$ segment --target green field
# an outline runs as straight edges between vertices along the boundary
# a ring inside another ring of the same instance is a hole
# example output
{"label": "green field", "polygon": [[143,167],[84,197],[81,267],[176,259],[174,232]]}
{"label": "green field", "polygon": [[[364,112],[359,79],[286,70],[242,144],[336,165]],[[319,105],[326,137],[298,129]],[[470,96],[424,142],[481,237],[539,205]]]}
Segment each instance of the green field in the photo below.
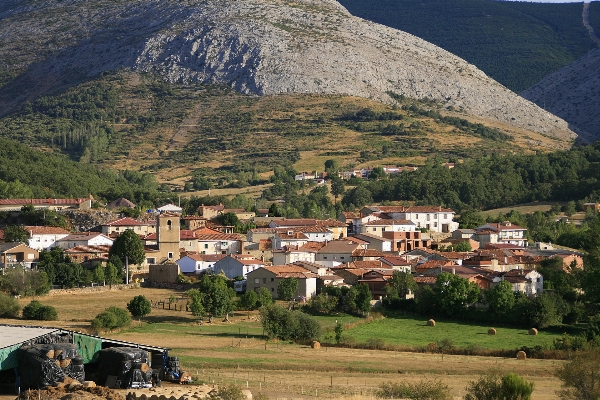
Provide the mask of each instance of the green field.
{"label": "green field", "polygon": [[509,349],[516,349],[524,346],[531,347],[537,346],[550,347],[554,338],[558,337],[557,334],[541,331],[535,336],[528,335],[528,330],[508,327],[494,327],[498,331],[496,336],[486,334],[490,326],[485,326],[465,323],[437,321],[435,327],[426,326],[427,318],[408,317],[377,319],[368,323],[358,325],[352,329],[345,331],[342,336],[350,337],[357,343],[374,343],[375,340],[380,341],[389,346],[401,348],[422,348],[433,342],[437,342],[444,339],[450,339],[456,347],[467,349],[488,349],[492,350]]}

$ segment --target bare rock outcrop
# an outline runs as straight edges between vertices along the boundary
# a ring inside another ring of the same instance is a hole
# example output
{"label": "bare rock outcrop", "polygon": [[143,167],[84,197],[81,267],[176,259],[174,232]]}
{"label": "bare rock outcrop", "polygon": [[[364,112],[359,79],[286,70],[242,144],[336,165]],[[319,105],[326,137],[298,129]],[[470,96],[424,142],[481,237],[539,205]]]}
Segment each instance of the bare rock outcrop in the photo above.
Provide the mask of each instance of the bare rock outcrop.
{"label": "bare rock outcrop", "polygon": [[[0,10],[0,16],[5,18],[0,29],[0,41],[26,73],[2,89],[14,94],[0,98],[0,112],[5,112],[25,101],[50,91],[67,77],[80,79],[123,67],[139,71],[157,71],[170,82],[224,83],[243,93],[265,95],[288,93],[308,93],[353,95],[391,103],[390,91],[414,98],[431,98],[468,113],[505,122],[514,126],[549,134],[561,139],[573,139],[575,135],[565,122],[500,85],[474,66],[434,45],[409,34],[352,16],[334,0],[203,0],[183,0],[176,2],[164,0],[141,0],[136,2],[97,0],[65,0],[40,2],[12,10]],[[25,47],[14,44],[28,39],[46,44]],[[15,87],[30,88],[21,91]]]}

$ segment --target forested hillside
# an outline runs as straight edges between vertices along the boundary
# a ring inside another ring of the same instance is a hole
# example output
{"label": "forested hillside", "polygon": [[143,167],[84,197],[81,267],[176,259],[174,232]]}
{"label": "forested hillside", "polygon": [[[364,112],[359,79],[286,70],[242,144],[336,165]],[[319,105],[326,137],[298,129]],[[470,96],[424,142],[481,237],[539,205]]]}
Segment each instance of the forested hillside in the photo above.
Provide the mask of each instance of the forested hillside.
{"label": "forested hillside", "polygon": [[[522,2],[500,2],[487,0],[374,0],[367,2],[360,0],[339,0],[342,4],[354,15],[414,34],[455,54],[474,64],[496,80],[516,92],[520,92],[535,84],[545,76],[571,63],[595,47],[582,23],[582,3],[549,4]],[[590,8],[590,23],[600,32],[600,2],[592,2]]]}

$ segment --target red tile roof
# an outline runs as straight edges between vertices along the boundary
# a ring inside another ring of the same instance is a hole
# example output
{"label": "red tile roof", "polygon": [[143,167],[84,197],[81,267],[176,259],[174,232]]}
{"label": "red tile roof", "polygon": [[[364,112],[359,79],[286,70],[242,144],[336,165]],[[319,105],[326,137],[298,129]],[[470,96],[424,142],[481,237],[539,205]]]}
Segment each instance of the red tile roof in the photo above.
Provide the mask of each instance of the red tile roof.
{"label": "red tile roof", "polygon": [[64,250],[64,253],[68,254],[81,253],[104,253],[108,254],[110,250],[111,246],[107,246],[103,245],[99,246],[93,246],[81,245],[79,246],[73,247],[69,249]]}
{"label": "red tile roof", "polygon": [[218,234],[204,234],[196,235],[197,239],[200,241],[217,241],[221,240],[228,241],[235,241],[242,240],[241,236],[237,234],[224,234],[220,233]]}
{"label": "red tile roof", "polygon": [[301,278],[315,278],[319,276],[302,267],[291,264],[287,264],[289,265],[279,266],[263,267],[264,269],[269,271],[275,274],[279,278],[286,278],[290,277]]}
{"label": "red tile roof", "polygon": [[228,255],[222,254],[187,254],[187,258],[188,257],[196,261],[218,261],[226,257]]}
{"label": "red tile roof", "polygon": [[365,225],[375,225],[379,226],[384,225],[386,226],[391,225],[415,225],[412,221],[404,220],[379,219],[381,220],[375,220],[367,222]]}
{"label": "red tile roof", "polygon": [[284,219],[286,218],[279,220],[274,220],[272,221],[275,226],[309,226],[317,226],[317,220],[315,219]]}
{"label": "red tile roof", "polygon": [[35,235],[39,235],[60,234],[70,234],[70,232],[64,229],[59,227],[45,226],[24,226],[24,230],[28,232],[30,236]]}

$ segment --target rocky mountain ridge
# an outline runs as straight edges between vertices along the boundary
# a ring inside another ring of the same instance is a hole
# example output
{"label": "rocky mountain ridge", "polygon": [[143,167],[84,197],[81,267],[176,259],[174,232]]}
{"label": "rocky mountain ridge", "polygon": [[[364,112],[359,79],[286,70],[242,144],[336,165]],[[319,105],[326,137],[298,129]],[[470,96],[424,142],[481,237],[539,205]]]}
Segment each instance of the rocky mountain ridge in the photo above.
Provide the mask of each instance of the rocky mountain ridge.
{"label": "rocky mountain ridge", "polygon": [[164,0],[116,1],[101,0],[31,1],[19,2],[10,0],[0,7],[0,46],[3,50],[0,61],[8,72],[18,71],[19,75],[0,89],[0,113],[5,114],[27,101],[115,69],[126,68],[142,72],[158,72],[170,82],[224,83],[243,93],[266,95],[285,93],[346,94],[392,103],[391,92],[409,97],[436,99],[445,106],[567,140],[576,138],[567,123],[517,95],[491,79],[478,69],[444,50],[411,35],[351,16],[340,4],[332,0],[239,0],[234,2],[222,0],[183,0],[176,3]]}

